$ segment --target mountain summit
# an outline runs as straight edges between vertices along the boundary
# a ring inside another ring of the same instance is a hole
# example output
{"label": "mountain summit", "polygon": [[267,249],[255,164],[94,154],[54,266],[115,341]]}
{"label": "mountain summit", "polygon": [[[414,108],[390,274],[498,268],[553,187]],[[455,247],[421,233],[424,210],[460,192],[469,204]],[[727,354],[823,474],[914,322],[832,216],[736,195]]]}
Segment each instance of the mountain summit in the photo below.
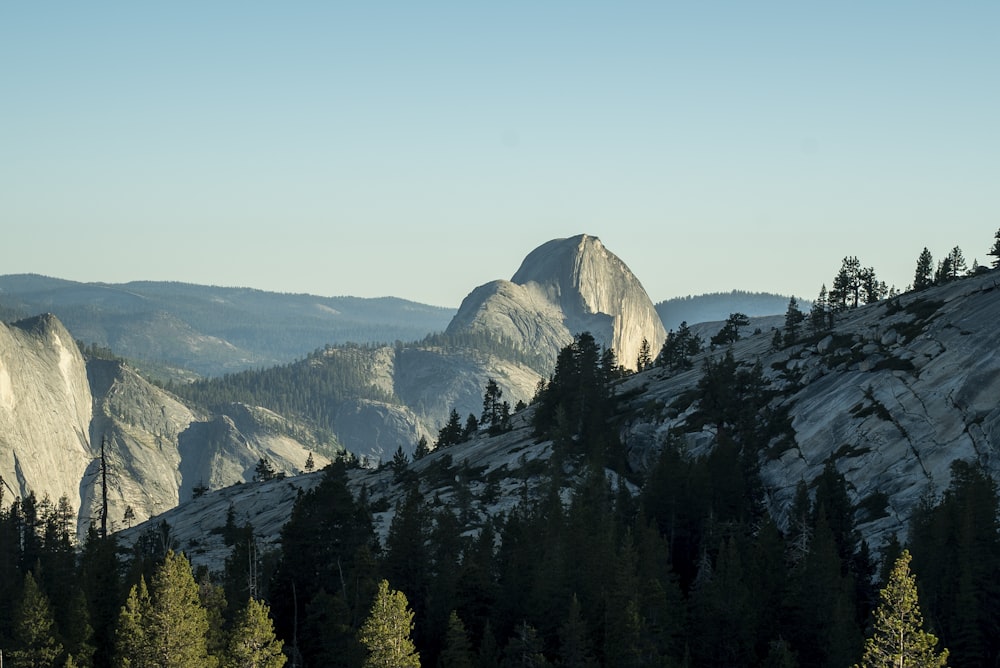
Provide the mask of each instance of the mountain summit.
{"label": "mountain summit", "polygon": [[665,339],[666,333],[655,308],[641,284],[625,263],[607,249],[596,236],[582,235],[549,241],[530,252],[510,281],[498,280],[476,288],[467,296],[448,328],[448,333],[487,332],[510,339],[527,349],[548,354],[554,359],[560,349],[573,340],[573,335],[587,330],[602,344],[613,349],[624,366],[634,368],[644,338],[654,355]]}

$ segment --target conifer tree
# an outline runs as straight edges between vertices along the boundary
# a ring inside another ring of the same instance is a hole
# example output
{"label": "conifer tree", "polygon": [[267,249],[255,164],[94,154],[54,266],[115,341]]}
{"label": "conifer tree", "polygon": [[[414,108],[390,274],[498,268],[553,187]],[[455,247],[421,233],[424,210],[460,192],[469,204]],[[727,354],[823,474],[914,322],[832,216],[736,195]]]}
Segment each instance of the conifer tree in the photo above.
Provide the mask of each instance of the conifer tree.
{"label": "conifer tree", "polygon": [[444,668],[472,668],[475,664],[471,647],[465,627],[457,612],[453,610],[449,616],[444,649],[439,660],[439,667]]}
{"label": "conifer tree", "polygon": [[396,474],[397,480],[407,468],[409,464],[409,460],[401,445],[399,445],[393,456],[391,465]]}
{"label": "conifer tree", "polygon": [[960,246],[955,246],[948,255],[948,261],[949,271],[947,276],[947,280],[954,280],[965,274],[967,267],[966,260]]}
{"label": "conifer tree", "polygon": [[644,337],[641,342],[640,349],[637,357],[636,366],[636,371],[639,372],[643,371],[651,367],[652,363],[651,350],[649,341]]}
{"label": "conifer tree", "polygon": [[934,268],[932,255],[927,247],[924,247],[918,259],[914,276],[913,287],[914,290],[921,290],[933,285],[934,281]]}
{"label": "conifer tree", "polygon": [[436,449],[456,445],[462,442],[463,436],[463,429],[458,411],[454,408],[450,411],[448,421],[439,431],[438,438],[435,445]]}
{"label": "conifer tree", "polygon": [[510,639],[504,653],[505,657],[503,665],[507,668],[542,668],[549,665],[543,653],[543,644],[536,629],[524,620],[516,628],[514,634]]}
{"label": "conifer tree", "polygon": [[262,482],[272,480],[276,475],[273,465],[267,457],[260,457],[255,469],[254,481],[258,481]]}
{"label": "conifer tree", "polygon": [[999,228],[995,234],[995,240],[993,245],[987,255],[994,257],[992,264],[993,268],[1000,268],[1000,230]]}
{"label": "conifer tree", "polygon": [[402,592],[390,589],[388,581],[383,579],[379,584],[377,593],[370,613],[359,633],[360,642],[369,651],[364,663],[364,668],[420,668],[419,656],[410,637],[413,627],[413,612],[409,609],[406,597]]}
{"label": "conifer tree", "polygon": [[209,625],[205,609],[201,605],[198,589],[188,561],[183,555],[170,551],[152,579],[152,605],[145,621],[154,658],[162,668],[202,668],[212,665],[207,649],[207,636]]}
{"label": "conifer tree", "polygon": [[415,461],[420,459],[427,455],[430,451],[429,444],[426,437],[422,435],[419,440],[414,451],[413,457]]}
{"label": "conifer tree", "polygon": [[805,317],[799,307],[796,299],[793,295],[789,301],[785,316],[785,324],[784,343],[786,346],[793,345],[798,340],[799,334],[799,328]]}
{"label": "conifer tree", "polygon": [[63,645],[57,640],[53,614],[48,600],[29,571],[24,577],[24,584],[20,603],[16,610],[14,630],[15,649],[9,654],[13,664],[27,668],[41,668],[54,665],[55,660],[63,651]]}
{"label": "conifer tree", "polygon": [[819,334],[825,331],[829,328],[832,315],[829,308],[829,302],[827,290],[825,284],[823,284],[817,298],[814,302],[809,314],[810,328],[814,334]]}
{"label": "conifer tree", "polygon": [[566,668],[583,668],[595,662],[588,646],[586,625],[583,619],[581,608],[578,598],[575,593],[571,599],[568,615],[566,619],[559,629],[559,655],[560,665]]}
{"label": "conifer tree", "polygon": [[729,315],[722,329],[709,340],[712,345],[725,345],[734,343],[740,339],[740,329],[750,324],[748,316],[742,313],[736,312]]}
{"label": "conifer tree", "polygon": [[140,582],[132,587],[119,615],[116,631],[116,642],[115,652],[118,665],[134,668],[152,668],[154,664],[145,621],[151,606],[150,596],[144,578],[140,578]]}
{"label": "conifer tree", "polygon": [[658,365],[663,366],[671,370],[689,369],[693,366],[690,357],[700,352],[703,347],[703,342],[700,337],[692,333],[686,321],[682,321],[675,332],[671,330],[661,349],[656,361]]}
{"label": "conifer tree", "polygon": [[467,416],[464,430],[463,428],[462,441],[469,441],[473,436],[475,436],[479,429],[479,420],[471,413]]}
{"label": "conifer tree", "polygon": [[934,635],[923,630],[923,622],[918,599],[915,578],[909,568],[911,558],[909,552],[905,550],[896,561],[885,587],[881,592],[881,602],[875,612],[875,624],[872,636],[866,640],[860,668],[936,668],[946,666],[948,657],[947,648],[939,653],[935,651],[938,640]]}
{"label": "conifer tree", "polygon": [[133,668],[155,667],[160,668],[204,668],[216,665],[216,659],[208,655],[207,640],[209,625],[206,613],[200,602],[198,588],[186,557],[169,551],[153,577],[151,591],[147,592],[144,581],[132,589],[119,617],[118,638],[118,652],[120,663]]}
{"label": "conifer tree", "polygon": [[268,606],[262,602],[251,598],[236,618],[229,638],[225,668],[281,668],[286,662],[286,657],[282,652],[283,642],[276,638]]}
{"label": "conifer tree", "polygon": [[492,434],[501,428],[501,411],[503,392],[497,383],[495,379],[489,377],[484,393],[482,414],[479,423],[489,429]]}

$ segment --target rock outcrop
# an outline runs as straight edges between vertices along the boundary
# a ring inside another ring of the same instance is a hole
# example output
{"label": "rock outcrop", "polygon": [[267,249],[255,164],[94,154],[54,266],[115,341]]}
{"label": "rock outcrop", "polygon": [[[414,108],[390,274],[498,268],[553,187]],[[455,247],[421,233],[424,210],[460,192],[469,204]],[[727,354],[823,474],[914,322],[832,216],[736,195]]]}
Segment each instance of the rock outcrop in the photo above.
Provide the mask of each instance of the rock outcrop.
{"label": "rock outcrop", "polygon": [[[891,533],[903,532],[915,506],[926,492],[941,494],[950,484],[952,462],[958,459],[980,463],[1000,478],[1000,360],[995,353],[1000,347],[1000,272],[989,272],[850,311],[839,316],[833,330],[819,340],[775,350],[770,329],[737,342],[733,348],[736,359],[748,366],[759,361],[770,388],[778,393],[772,407],[788,410],[792,441],[769,452],[762,462],[762,475],[774,515],[781,518],[791,504],[798,481],[812,482],[831,458],[847,480],[854,501],[865,509],[858,519],[873,548]],[[677,406],[674,402],[695,386],[701,375],[701,359],[694,359],[694,369],[671,376],[657,370],[630,378],[623,390],[642,388],[634,407],[664,406],[658,417],[647,412],[629,424],[624,437],[630,447],[633,465],[645,466],[669,433],[683,432],[691,407]],[[714,441],[709,429],[684,436],[693,455],[701,452]],[[722,350],[704,353],[718,357]]]}
{"label": "rock outcrop", "polygon": [[[51,314],[0,326],[0,467],[4,505],[32,493],[38,498],[66,499],[78,513],[77,531],[81,534],[100,517],[102,500],[101,445],[107,462],[108,520],[110,528],[159,514],[194,496],[196,489],[216,489],[252,479],[260,458],[267,458],[278,473],[300,473],[310,453],[320,446],[308,431],[271,412],[237,404],[216,415],[195,412],[167,392],[151,384],[122,362],[98,359],[85,360],[66,328]],[[317,469],[330,461],[316,451],[313,456]]]}
{"label": "rock outcrop", "polygon": [[466,298],[449,327],[448,332],[488,332],[514,341],[525,349],[549,355],[553,361],[560,349],[572,341],[573,335],[587,330],[602,344],[613,349],[624,366],[634,368],[643,340],[647,340],[654,356],[665,339],[666,333],[653,304],[639,281],[619,258],[605,248],[598,238],[586,234],[570,238],[554,240],[540,246],[528,255],[510,281],[495,281],[479,287]]}
{"label": "rock outcrop", "polygon": [[3,502],[8,505],[16,495],[22,497],[32,492],[40,499],[47,496],[54,502],[64,495],[74,507],[79,509],[84,476],[95,456],[90,444],[89,434],[92,411],[92,400],[85,363],[71,335],[54,316],[43,315],[8,325],[0,324],[0,476],[3,480]]}

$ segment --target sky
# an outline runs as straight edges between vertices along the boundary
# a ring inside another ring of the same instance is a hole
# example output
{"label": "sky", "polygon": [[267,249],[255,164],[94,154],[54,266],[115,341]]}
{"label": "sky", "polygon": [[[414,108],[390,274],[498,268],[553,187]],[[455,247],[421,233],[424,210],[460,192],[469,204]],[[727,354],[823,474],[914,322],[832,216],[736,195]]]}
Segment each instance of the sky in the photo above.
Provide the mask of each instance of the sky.
{"label": "sky", "polygon": [[1000,213],[1000,3],[895,1],[801,2],[562,2],[267,2],[0,2],[0,274],[35,273],[81,281],[169,280],[321,295],[392,296],[453,308],[477,285],[512,276],[527,253],[548,240],[585,233],[596,236],[631,268],[654,300],[737,289],[812,298],[835,276],[844,256],[856,256],[890,285],[906,288],[924,246],[939,260],[958,245],[969,262],[987,263]]}

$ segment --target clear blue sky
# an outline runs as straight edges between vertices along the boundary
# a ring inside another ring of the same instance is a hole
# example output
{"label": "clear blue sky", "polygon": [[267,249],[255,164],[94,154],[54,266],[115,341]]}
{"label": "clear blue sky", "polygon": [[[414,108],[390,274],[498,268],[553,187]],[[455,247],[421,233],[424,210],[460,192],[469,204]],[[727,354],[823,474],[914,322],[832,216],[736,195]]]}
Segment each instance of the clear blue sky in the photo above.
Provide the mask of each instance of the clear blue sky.
{"label": "clear blue sky", "polygon": [[4,2],[0,12],[0,274],[32,272],[85,281],[172,280],[326,295],[395,296],[453,307],[475,286],[512,275],[526,253],[547,240],[583,233],[596,235],[637,273],[653,300],[730,289],[779,292],[811,299],[834,276],[844,255],[857,255],[889,283],[905,288],[924,245],[940,260],[955,244],[984,264],[1000,218],[1000,2],[869,2],[159,2]]}

